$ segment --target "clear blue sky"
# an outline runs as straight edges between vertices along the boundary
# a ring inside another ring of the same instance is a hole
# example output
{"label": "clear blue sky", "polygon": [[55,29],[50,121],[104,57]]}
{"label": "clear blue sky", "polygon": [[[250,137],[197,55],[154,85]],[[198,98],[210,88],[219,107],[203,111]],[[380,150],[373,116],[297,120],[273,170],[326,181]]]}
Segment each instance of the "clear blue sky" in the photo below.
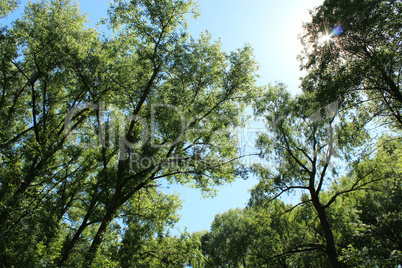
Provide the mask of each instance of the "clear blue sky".
{"label": "clear blue sky", "polygon": [[[288,85],[289,90],[295,94],[299,92],[299,77],[303,75],[299,70],[299,62],[295,59],[301,48],[297,37],[301,30],[302,22],[309,20],[308,10],[321,4],[323,0],[198,0],[201,15],[198,19],[189,21],[189,32],[196,37],[201,31],[208,30],[215,39],[221,38],[224,50],[229,51],[242,47],[246,43],[250,44],[254,49],[256,59],[260,64],[258,85],[263,85],[280,81]],[[183,207],[180,213],[182,217],[178,225],[179,229],[184,230],[185,226],[190,232],[208,229],[215,215],[226,211],[231,208],[244,207],[248,200],[249,196],[248,190],[254,186],[257,181],[254,177],[247,180],[238,179],[232,184],[223,186],[216,197],[204,199],[199,191],[185,187],[172,186],[164,191],[178,192],[183,200]],[[105,17],[109,2],[108,0],[78,0],[81,10],[88,15],[91,28],[95,25],[101,17]],[[11,17],[19,16],[20,10],[16,10]],[[3,19],[0,24],[9,24],[9,19]],[[21,7],[25,6],[26,0],[21,0]],[[248,159],[249,162],[258,160],[254,159]],[[247,142],[243,139],[243,145]]]}

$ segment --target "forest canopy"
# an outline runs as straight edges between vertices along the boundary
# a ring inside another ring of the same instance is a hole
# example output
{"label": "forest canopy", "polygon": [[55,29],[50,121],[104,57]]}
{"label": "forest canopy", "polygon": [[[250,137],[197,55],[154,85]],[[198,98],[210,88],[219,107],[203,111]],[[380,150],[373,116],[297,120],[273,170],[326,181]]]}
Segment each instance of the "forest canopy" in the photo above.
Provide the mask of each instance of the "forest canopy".
{"label": "forest canopy", "polygon": [[[402,118],[401,57],[402,2],[398,0],[327,0],[311,12],[311,21],[305,23],[301,39],[304,49],[298,58],[306,74],[301,80],[301,93],[293,97],[282,82],[256,87],[258,63],[249,44],[228,53],[207,31],[194,39],[187,30],[187,18],[200,15],[196,3],[190,0],[112,0],[106,18],[102,20],[106,33],[89,26],[77,3],[69,0],[47,0],[27,3],[21,16],[8,25],[0,25],[0,267],[303,267],[398,267],[402,266],[401,205],[402,144],[401,135]],[[209,231],[173,235],[169,232],[179,220],[180,196],[163,192],[161,183],[186,185],[207,193],[226,183],[251,176],[258,178],[258,182],[250,191],[250,199],[246,207],[233,209],[216,216]],[[246,156],[239,147],[238,131],[243,127],[250,110],[265,121],[266,130],[255,139],[255,149],[263,164],[245,165],[242,161]],[[20,4],[16,1],[0,1],[0,19],[5,18]],[[296,202],[285,202],[288,194],[298,197]]]}

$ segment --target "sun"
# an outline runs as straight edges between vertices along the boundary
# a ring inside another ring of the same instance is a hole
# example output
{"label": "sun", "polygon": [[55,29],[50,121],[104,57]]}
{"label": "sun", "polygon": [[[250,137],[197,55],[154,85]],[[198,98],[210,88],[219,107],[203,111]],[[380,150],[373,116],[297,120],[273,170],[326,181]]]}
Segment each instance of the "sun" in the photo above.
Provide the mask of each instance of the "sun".
{"label": "sun", "polygon": [[318,39],[318,44],[321,45],[329,45],[330,43],[331,42],[335,40],[333,39],[343,33],[343,29],[340,25],[336,25],[329,33],[326,29],[324,33],[321,33]]}
{"label": "sun", "polygon": [[332,40],[332,36],[329,34],[323,34],[323,35],[319,37],[318,42],[321,45],[327,44]]}

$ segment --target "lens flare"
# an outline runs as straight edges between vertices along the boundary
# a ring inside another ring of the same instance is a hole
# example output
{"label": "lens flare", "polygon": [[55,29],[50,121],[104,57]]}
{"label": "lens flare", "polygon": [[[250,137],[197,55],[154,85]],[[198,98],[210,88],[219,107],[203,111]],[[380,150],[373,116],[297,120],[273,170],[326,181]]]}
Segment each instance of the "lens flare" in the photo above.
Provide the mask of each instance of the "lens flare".
{"label": "lens flare", "polygon": [[324,44],[329,42],[330,40],[331,42],[331,35],[327,34],[325,34],[321,36],[318,41],[320,44]]}
{"label": "lens flare", "polygon": [[339,25],[337,26],[335,26],[330,33],[326,32],[321,35],[318,40],[319,43],[322,44],[329,44],[329,42],[333,41],[333,39],[334,37],[339,35],[342,34],[343,30],[341,26]]}
{"label": "lens flare", "polygon": [[331,37],[333,37],[341,34],[343,31],[342,27],[339,25],[337,26],[335,26],[332,31],[331,33]]}

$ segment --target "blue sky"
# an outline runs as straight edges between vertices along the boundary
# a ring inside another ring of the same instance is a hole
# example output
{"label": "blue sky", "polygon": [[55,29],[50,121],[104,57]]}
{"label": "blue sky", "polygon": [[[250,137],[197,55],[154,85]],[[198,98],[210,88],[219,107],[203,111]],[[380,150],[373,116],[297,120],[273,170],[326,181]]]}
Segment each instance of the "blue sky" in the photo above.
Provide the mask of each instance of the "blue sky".
{"label": "blue sky", "polygon": [[[189,21],[189,31],[194,36],[198,36],[201,31],[209,30],[215,40],[220,38],[223,45],[223,49],[229,52],[243,46],[247,43],[253,47],[255,56],[260,65],[258,85],[263,85],[280,81],[288,85],[288,89],[294,94],[298,93],[299,78],[304,74],[299,71],[299,63],[296,58],[301,48],[300,43],[297,37],[301,30],[302,22],[309,20],[308,10],[321,4],[323,0],[283,0],[279,1],[269,0],[198,0],[201,15],[198,19]],[[189,232],[208,230],[215,214],[225,212],[231,208],[244,207],[249,197],[249,191],[258,181],[252,177],[247,180],[238,179],[234,183],[223,186],[214,198],[203,198],[199,190],[172,185],[168,190],[165,186],[163,191],[180,193],[184,206],[180,212],[182,216],[178,226],[182,232],[186,226]],[[102,17],[105,17],[109,2],[108,0],[79,0],[80,9],[87,14],[92,28]],[[249,128],[243,131],[243,137],[255,130]],[[3,19],[0,24],[9,24],[9,19]],[[19,15],[20,9],[12,14],[11,18]],[[247,159],[248,162],[259,161],[255,158]],[[21,7],[28,1],[22,0]],[[244,138],[242,146],[247,142]]]}

